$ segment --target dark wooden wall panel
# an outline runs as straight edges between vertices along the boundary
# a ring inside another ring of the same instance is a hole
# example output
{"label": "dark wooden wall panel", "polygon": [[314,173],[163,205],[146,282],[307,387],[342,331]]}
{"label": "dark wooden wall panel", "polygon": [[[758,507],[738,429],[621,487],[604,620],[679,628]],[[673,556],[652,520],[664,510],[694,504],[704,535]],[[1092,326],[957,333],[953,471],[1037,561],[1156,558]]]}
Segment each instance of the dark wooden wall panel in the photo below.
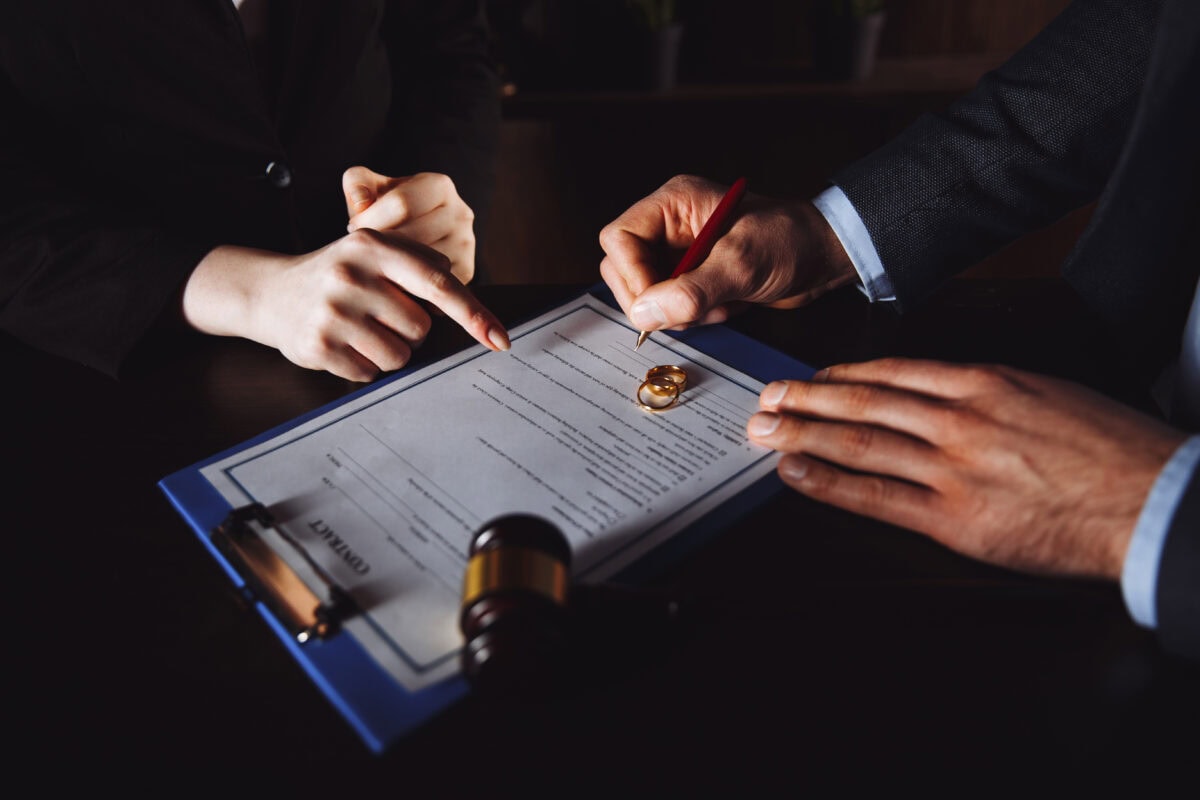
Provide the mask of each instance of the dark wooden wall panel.
{"label": "dark wooden wall panel", "polygon": [[[943,108],[1061,11],[1068,0],[890,0],[876,73],[865,81],[819,84],[806,76],[810,33],[806,23],[810,3],[776,0],[678,0],[686,12],[686,56],[677,90],[659,93],[561,85],[572,73],[564,68],[557,80],[516,81],[515,95],[506,99],[496,194],[486,230],[481,233],[481,273],[486,280],[501,283],[593,281],[599,278],[598,230],[630,204],[678,172],[694,173],[728,182],[745,174],[753,192],[802,198],[821,190],[834,169],[872,150],[922,113]],[[976,266],[969,274],[1045,274],[1065,254],[1088,216],[1085,210]],[[557,53],[570,52],[570,41],[553,45]],[[525,60],[521,69],[547,64],[544,60]],[[615,41],[608,50],[620,57],[622,45]],[[562,23],[547,30],[572,30]]]}
{"label": "dark wooden wall panel", "polygon": [[992,52],[1011,52],[1025,43],[1068,5],[1069,0],[889,0],[887,12],[888,17],[881,43],[881,55],[891,57]]}

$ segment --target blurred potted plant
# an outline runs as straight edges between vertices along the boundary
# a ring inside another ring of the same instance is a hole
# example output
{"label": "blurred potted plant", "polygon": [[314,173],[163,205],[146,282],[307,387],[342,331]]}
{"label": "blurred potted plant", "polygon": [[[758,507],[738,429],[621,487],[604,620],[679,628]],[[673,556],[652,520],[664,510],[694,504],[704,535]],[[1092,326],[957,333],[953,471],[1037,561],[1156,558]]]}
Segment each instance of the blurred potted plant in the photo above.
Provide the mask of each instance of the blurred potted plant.
{"label": "blurred potted plant", "polygon": [[662,30],[671,26],[679,24],[676,0],[625,0],[627,5],[635,14],[644,28],[648,30]]}
{"label": "blurred potted plant", "polygon": [[634,24],[641,38],[643,62],[641,72],[642,87],[657,91],[664,91],[673,88],[677,82],[678,66],[684,27],[678,13],[679,0],[625,0],[626,6],[632,14]]}
{"label": "blurred potted plant", "polygon": [[813,70],[816,78],[826,80],[863,80],[874,72],[876,55],[883,26],[886,19],[886,0],[815,0],[813,8]]}

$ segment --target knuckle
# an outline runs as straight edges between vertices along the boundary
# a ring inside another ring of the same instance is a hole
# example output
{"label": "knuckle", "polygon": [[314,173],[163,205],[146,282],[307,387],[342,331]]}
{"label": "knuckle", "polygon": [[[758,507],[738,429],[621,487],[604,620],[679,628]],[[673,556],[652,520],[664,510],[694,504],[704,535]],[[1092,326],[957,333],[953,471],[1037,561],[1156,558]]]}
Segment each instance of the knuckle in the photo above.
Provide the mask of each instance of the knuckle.
{"label": "knuckle", "polygon": [[436,296],[443,296],[450,293],[459,283],[458,279],[449,271],[447,263],[446,268],[434,268],[430,269],[426,278],[429,289]]}
{"label": "knuckle", "polygon": [[416,317],[411,320],[411,325],[414,339],[423,340],[429,333],[432,327],[432,319],[427,313]]}
{"label": "knuckle", "polygon": [[669,188],[673,190],[689,193],[698,188],[705,185],[705,181],[697,176],[688,174],[678,174],[673,176],[665,183],[663,188]]}
{"label": "knuckle", "polygon": [[386,358],[382,359],[379,365],[382,370],[389,371],[393,371],[402,368],[410,360],[412,353],[412,349],[402,343],[399,343],[386,353]]}
{"label": "knuckle", "polygon": [[947,443],[962,442],[969,444],[973,438],[973,432],[975,428],[975,414],[968,408],[958,405],[954,405],[935,410],[932,418],[935,428]]}
{"label": "knuckle", "polygon": [[835,470],[827,468],[819,468],[809,467],[804,477],[804,487],[806,493],[820,498],[826,498],[832,495],[838,487],[840,480],[840,476]]}
{"label": "knuckle", "polygon": [[341,240],[343,247],[353,254],[369,253],[374,251],[381,242],[381,234],[376,230],[369,228],[357,228],[344,236]]}
{"label": "knuckle", "polygon": [[491,322],[490,317],[483,311],[479,309],[475,309],[470,312],[467,318],[466,323],[467,328],[474,332],[482,332],[487,330]]}
{"label": "knuckle", "polygon": [[850,425],[842,428],[839,434],[841,450],[851,457],[861,457],[870,451],[875,439],[875,430],[869,426],[859,425]]}
{"label": "knuckle", "polygon": [[603,251],[607,253],[619,246],[618,240],[621,235],[621,229],[617,226],[615,222],[610,222],[601,229],[598,238],[599,243]]}
{"label": "knuckle", "polygon": [[874,407],[879,400],[880,394],[879,389],[875,386],[863,384],[857,384],[847,388],[845,395],[844,402],[849,411],[855,416],[860,417],[866,415],[870,409]]}
{"label": "knuckle", "polygon": [[965,375],[969,384],[979,392],[986,394],[1006,389],[1012,385],[1010,377],[994,365],[972,365],[965,368]]}
{"label": "knuckle", "polygon": [[938,420],[941,428],[953,433],[959,433],[963,432],[972,425],[976,417],[976,413],[968,403],[963,401],[952,401],[939,409]]}
{"label": "knuckle", "polygon": [[384,200],[388,214],[394,221],[401,221],[407,219],[410,212],[410,204],[408,198],[400,191],[393,191],[384,196]]}
{"label": "knuckle", "polygon": [[621,276],[612,258],[607,256],[601,260],[599,269],[602,279],[607,283],[611,284],[616,279]]}
{"label": "knuckle", "polygon": [[[363,286],[363,277],[359,269],[353,264],[346,261],[339,260],[331,263],[325,271],[324,276],[327,289],[334,291],[343,288],[357,288]],[[332,309],[327,309],[322,313],[327,314],[332,313]]]}
{"label": "knuckle", "polygon": [[864,508],[873,511],[888,508],[890,494],[889,485],[881,476],[869,475],[861,478],[859,490],[861,503]]}
{"label": "knuckle", "polygon": [[905,359],[893,356],[881,358],[872,362],[876,369],[888,378],[894,378],[906,370],[910,362]]}
{"label": "knuckle", "polygon": [[311,369],[324,369],[329,360],[332,349],[327,339],[315,331],[312,335],[305,336],[295,342],[289,357],[293,361],[300,366]]}
{"label": "knuckle", "polygon": [[352,381],[362,383],[368,382],[374,378],[379,374],[379,370],[374,368],[363,365],[357,365],[348,369],[344,370],[340,376]]}
{"label": "knuckle", "polygon": [[333,350],[335,337],[331,332],[344,322],[344,314],[336,305],[328,304],[321,304],[314,310],[309,328],[302,340],[310,352],[326,355]]}
{"label": "knuckle", "polygon": [[387,371],[394,371],[402,368],[407,364],[411,357],[411,351],[407,351],[402,354],[397,354],[382,368]]}

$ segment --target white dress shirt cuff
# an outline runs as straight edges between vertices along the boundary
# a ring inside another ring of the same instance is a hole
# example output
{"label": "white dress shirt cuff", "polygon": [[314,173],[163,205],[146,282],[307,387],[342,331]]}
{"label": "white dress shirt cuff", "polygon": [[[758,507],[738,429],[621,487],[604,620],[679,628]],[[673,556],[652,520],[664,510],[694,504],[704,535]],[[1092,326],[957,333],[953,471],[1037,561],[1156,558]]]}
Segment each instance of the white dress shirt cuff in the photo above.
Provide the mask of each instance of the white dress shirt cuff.
{"label": "white dress shirt cuff", "polygon": [[1124,562],[1120,581],[1125,604],[1132,618],[1140,625],[1153,629],[1157,624],[1155,598],[1159,565],[1169,526],[1191,476],[1200,462],[1200,434],[1186,440],[1176,451],[1164,467],[1153,485],[1137,521]]}
{"label": "white dress shirt cuff", "polygon": [[861,280],[860,288],[870,302],[895,300],[894,291],[869,234],[860,216],[842,190],[834,185],[814,198],[813,203],[829,223],[848,255]]}

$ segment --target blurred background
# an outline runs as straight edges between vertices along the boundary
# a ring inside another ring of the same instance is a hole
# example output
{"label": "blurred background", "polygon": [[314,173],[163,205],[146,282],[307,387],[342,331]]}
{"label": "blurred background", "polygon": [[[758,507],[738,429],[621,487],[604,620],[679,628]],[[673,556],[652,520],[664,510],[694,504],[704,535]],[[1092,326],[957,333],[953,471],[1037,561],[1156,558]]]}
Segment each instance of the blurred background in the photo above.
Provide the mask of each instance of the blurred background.
{"label": "blurred background", "polygon": [[[599,279],[599,230],[627,207],[677,173],[692,173],[727,183],[746,175],[752,193],[808,198],[823,189],[834,170],[872,150],[923,113],[940,110],[1027,41],[1066,6],[1070,0],[489,0],[489,14],[504,82],[503,115],[496,196],[481,237],[481,262],[490,283],[590,282]],[[1052,273],[1082,228],[1091,209],[1085,208],[972,268],[965,277]]]}

